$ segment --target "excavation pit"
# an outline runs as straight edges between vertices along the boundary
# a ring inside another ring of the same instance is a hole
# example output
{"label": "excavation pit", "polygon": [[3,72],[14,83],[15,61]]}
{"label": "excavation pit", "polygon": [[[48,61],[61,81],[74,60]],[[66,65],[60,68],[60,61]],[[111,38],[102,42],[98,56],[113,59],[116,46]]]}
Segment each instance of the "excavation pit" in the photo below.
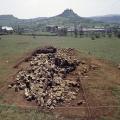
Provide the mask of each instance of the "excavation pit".
{"label": "excavation pit", "polygon": [[[81,85],[80,80],[81,79],[88,73],[91,68],[91,66],[86,64],[84,61],[80,61],[75,54],[75,50],[70,48],[68,49],[59,49],[52,47],[44,47],[46,48],[41,48],[34,51],[25,61],[28,65],[23,70],[19,71],[15,78],[15,81],[9,85],[9,88],[14,88],[16,92],[22,91],[23,89],[24,93],[23,97],[28,101],[35,101],[37,105],[43,108],[53,109],[57,106],[61,106],[65,104],[69,105],[71,101],[76,100],[76,105],[79,106],[83,104],[84,103],[84,99],[78,100],[77,102],[77,97],[79,94],[81,89]],[[81,66],[79,71],[77,66]]]}

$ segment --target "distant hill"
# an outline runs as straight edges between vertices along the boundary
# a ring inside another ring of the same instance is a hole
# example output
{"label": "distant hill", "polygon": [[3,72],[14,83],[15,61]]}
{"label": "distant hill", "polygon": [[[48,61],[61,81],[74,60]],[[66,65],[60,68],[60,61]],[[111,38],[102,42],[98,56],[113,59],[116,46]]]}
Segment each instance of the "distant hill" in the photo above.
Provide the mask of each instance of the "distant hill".
{"label": "distant hill", "polygon": [[72,9],[68,9],[64,10],[64,12],[56,16],[60,17],[71,18],[73,18],[80,19],[81,17],[75,13],[74,12]]}
{"label": "distant hill", "polygon": [[79,25],[86,26],[105,25],[105,23],[103,22],[110,23],[111,23],[111,20],[114,24],[114,22],[118,23],[118,20],[120,23],[120,17],[118,16],[114,17],[116,16],[112,16],[96,17],[91,17],[87,18],[81,17],[72,10],[71,9],[68,9],[64,10],[61,14],[51,17],[41,17],[30,19],[21,19],[17,18],[12,15],[0,15],[0,26],[7,26],[5,25],[9,26],[16,27],[19,25],[21,27],[26,28],[30,28],[34,30],[39,30],[37,29],[43,28],[47,25],[51,25],[68,26],[73,26],[77,24],[77,25],[81,24]]}
{"label": "distant hill", "polygon": [[0,20],[9,20],[7,19],[12,20],[17,20],[17,18],[12,15],[0,15]]}
{"label": "distant hill", "polygon": [[[80,24],[85,26],[86,25],[90,26],[88,25],[98,24],[98,22],[97,22],[90,19],[81,17],[75,13],[74,12],[74,11],[70,9],[68,9],[64,10],[61,14],[45,19],[39,21],[39,22],[46,25],[53,25],[68,26],[73,26],[77,24],[77,25]],[[99,24],[100,23],[102,22],[99,22]]]}
{"label": "distant hill", "polygon": [[15,17],[12,15],[0,15],[0,26],[10,26],[14,27],[19,25],[20,26],[24,27],[31,26],[31,24],[33,24],[40,20],[47,18],[45,17],[41,17],[30,19],[20,19],[16,17]]}
{"label": "distant hill", "polygon": [[12,15],[0,15],[0,26],[12,26],[19,23],[20,21],[20,20]]}
{"label": "distant hill", "polygon": [[101,16],[91,17],[88,19],[96,20],[94,21],[99,21],[107,23],[119,23],[120,25],[120,15],[104,15],[106,16]]}

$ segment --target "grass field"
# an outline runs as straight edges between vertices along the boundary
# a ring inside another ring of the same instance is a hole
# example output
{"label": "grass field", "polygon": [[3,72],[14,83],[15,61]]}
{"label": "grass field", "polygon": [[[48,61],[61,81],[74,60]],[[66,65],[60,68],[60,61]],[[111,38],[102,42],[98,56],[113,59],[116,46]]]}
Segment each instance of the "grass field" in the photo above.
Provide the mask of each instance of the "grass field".
{"label": "grass field", "polygon": [[31,109],[27,110],[18,108],[14,106],[9,106],[5,105],[7,106],[1,106],[0,104],[0,120],[55,120],[55,117],[51,116],[53,115],[43,113],[38,111],[39,110],[29,110]]}
{"label": "grass field", "polygon": [[[0,43],[0,87],[4,87],[5,84],[10,75],[14,72],[13,68],[12,68],[15,64],[20,58],[34,49],[38,47],[46,45],[50,45],[63,48],[67,48],[72,47],[70,48],[75,48],[83,52],[86,56],[89,54],[101,59],[105,59],[117,64],[120,63],[120,39],[116,38],[101,38],[93,40],[90,39],[92,38],[83,38],[65,37],[61,37],[53,36],[55,37],[49,36],[38,36],[35,38],[34,38],[31,36],[26,36],[12,35],[9,35],[5,36],[1,36]],[[21,120],[21,116],[20,118],[19,114],[24,117],[24,120],[28,120],[30,117],[31,119],[30,120],[53,120],[54,118],[48,115],[48,116],[45,115],[41,113],[42,114],[35,114],[35,111],[30,111],[25,114],[24,113],[24,112],[15,107],[3,106],[0,105],[0,120]],[[2,102],[4,95],[5,94],[1,92],[0,95],[0,102]],[[117,92],[113,93],[116,94],[116,93]]]}
{"label": "grass field", "polygon": [[92,38],[83,38],[65,37],[55,37],[49,36],[51,37],[37,36],[35,39],[31,36],[24,36],[13,35],[9,36],[2,36],[2,38],[0,41],[0,59],[2,59],[3,60],[8,58],[8,60],[10,56],[10,59],[12,54],[14,56],[18,55],[19,56],[24,54],[22,53],[28,52],[34,48],[45,45],[51,45],[59,47],[70,47],[75,48],[79,50],[81,50],[85,52],[96,56],[102,58],[113,61],[114,62],[119,63],[120,61],[120,46],[119,48],[120,43],[120,39],[114,37],[112,38],[101,38],[93,40],[90,39]]}

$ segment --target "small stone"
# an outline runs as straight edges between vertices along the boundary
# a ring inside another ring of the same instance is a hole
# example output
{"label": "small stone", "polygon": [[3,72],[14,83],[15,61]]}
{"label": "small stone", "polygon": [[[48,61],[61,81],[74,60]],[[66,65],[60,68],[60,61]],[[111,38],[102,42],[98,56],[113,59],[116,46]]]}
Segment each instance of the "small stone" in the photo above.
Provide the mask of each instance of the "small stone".
{"label": "small stone", "polygon": [[42,96],[40,99],[41,107],[45,106],[44,105],[44,100]]}
{"label": "small stone", "polygon": [[46,103],[47,106],[50,106],[52,104],[52,100],[50,99],[48,99]]}
{"label": "small stone", "polygon": [[53,100],[53,101],[54,106],[57,102],[56,100]]}
{"label": "small stone", "polygon": [[12,85],[8,85],[9,90],[11,87],[12,89]]}
{"label": "small stone", "polygon": [[15,92],[18,92],[19,90],[19,89],[16,85],[15,87]]}
{"label": "small stone", "polygon": [[81,100],[77,102],[78,107],[79,106],[85,103],[85,101],[83,100]]}
{"label": "small stone", "polygon": [[26,87],[24,91],[25,91],[25,96],[26,98],[29,97],[29,91]]}
{"label": "small stone", "polygon": [[120,64],[118,64],[118,68],[120,71]]}
{"label": "small stone", "polygon": [[50,106],[49,109],[52,110],[55,108],[54,106]]}

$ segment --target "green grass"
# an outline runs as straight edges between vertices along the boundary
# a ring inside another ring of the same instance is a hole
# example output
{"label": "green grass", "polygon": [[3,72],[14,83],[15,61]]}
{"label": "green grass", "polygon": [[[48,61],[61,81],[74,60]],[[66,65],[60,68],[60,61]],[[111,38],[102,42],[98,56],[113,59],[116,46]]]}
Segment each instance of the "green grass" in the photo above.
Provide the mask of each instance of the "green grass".
{"label": "green grass", "polygon": [[6,105],[2,106],[4,105],[0,105],[0,120],[55,120],[55,117],[52,117],[54,116],[46,113],[39,112],[38,110],[32,110],[28,109],[30,110],[21,109],[15,106],[10,106]]}
{"label": "green grass", "polygon": [[119,63],[120,61],[120,46],[119,48],[120,43],[120,39],[116,38],[102,38],[94,40],[94,41],[89,38],[83,38],[65,37],[51,37],[37,36],[35,39],[31,36],[24,36],[13,35],[9,36],[2,36],[2,40],[0,40],[0,59],[8,59],[9,57],[17,55],[17,57],[21,55],[23,55],[23,53],[28,52],[34,48],[38,47],[39,46],[47,45],[51,45],[59,47],[70,47],[75,48],[77,49],[96,56],[97,57],[104,58],[108,60],[110,60],[114,62]]}
{"label": "green grass", "polygon": [[[65,37],[61,37],[53,36],[55,37],[49,36],[36,36],[36,38],[34,38],[31,36],[10,35],[9,35],[5,36],[0,36],[2,38],[0,41],[0,87],[4,86],[5,82],[6,84],[6,80],[13,72],[13,68],[12,68],[19,59],[27,53],[38,47],[46,45],[50,45],[63,48],[67,48],[71,47],[72,48],[76,48],[86,54],[84,55],[90,54],[96,57],[104,59],[109,60],[115,63],[120,63],[120,39],[116,38],[101,38],[93,40],[90,39],[92,38],[83,38]],[[5,106],[1,106],[0,104],[0,120],[21,120],[21,118],[24,118],[24,120],[53,120],[53,117],[42,113],[36,113],[36,111],[32,110],[28,112],[23,111],[15,107]],[[0,103],[4,97],[2,93],[0,96]],[[113,91],[117,98],[118,97],[119,97],[117,92],[115,91]],[[107,120],[105,118],[101,118],[104,120],[104,119]]]}

